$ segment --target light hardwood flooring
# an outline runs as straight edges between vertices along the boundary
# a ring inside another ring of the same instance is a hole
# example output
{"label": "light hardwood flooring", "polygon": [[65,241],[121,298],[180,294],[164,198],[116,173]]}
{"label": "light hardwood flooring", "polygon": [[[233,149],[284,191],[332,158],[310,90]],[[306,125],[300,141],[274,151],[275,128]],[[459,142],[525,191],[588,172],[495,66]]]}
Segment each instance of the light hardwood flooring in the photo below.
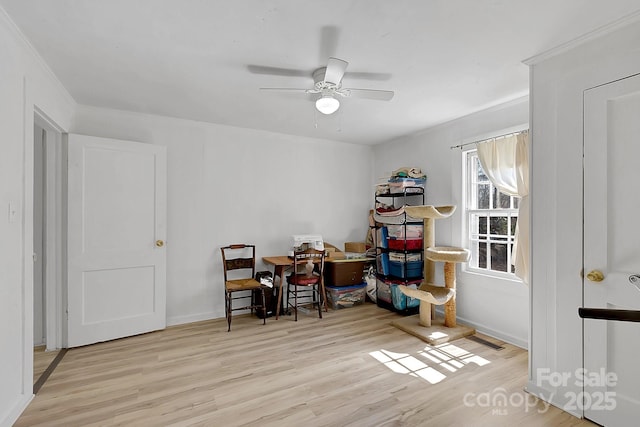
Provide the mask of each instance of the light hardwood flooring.
{"label": "light hardwood flooring", "polygon": [[[324,319],[302,314],[296,323],[291,316],[269,318],[263,327],[262,320],[249,316],[234,316],[231,333],[226,331],[226,321],[222,319],[172,327],[166,330],[70,350],[15,425],[20,426],[293,426],[590,426],[594,425],[537,400],[523,391],[527,376],[527,351],[486,337],[489,341],[505,345],[501,351],[464,338],[435,348],[389,324],[398,315],[368,303],[362,306],[324,313]],[[503,394],[513,402],[503,406],[489,406],[485,400]]]}
{"label": "light hardwood flooring", "polygon": [[34,385],[36,382],[49,366],[53,361],[59,352],[60,351],[45,351],[46,345],[34,347]]}

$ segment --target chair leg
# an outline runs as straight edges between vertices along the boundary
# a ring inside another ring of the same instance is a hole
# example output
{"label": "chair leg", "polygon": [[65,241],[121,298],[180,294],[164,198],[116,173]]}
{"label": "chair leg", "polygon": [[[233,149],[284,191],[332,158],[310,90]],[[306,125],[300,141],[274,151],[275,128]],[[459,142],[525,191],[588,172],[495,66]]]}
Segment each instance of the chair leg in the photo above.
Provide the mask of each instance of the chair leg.
{"label": "chair leg", "polygon": [[294,284],[294,288],[293,286],[294,292],[294,310],[295,320],[297,323],[298,317],[298,302],[297,304],[298,289],[297,285]]}
{"label": "chair leg", "polygon": [[231,311],[232,313],[231,304],[232,300],[231,299],[231,293],[229,292],[225,292],[225,305],[227,318],[228,326],[228,332],[230,331],[231,321]]}
{"label": "chair leg", "polygon": [[263,325],[267,324],[266,323],[267,312],[266,307],[266,301],[264,292],[264,288],[260,288],[261,294],[262,303],[263,319]]}
{"label": "chair leg", "polygon": [[289,299],[290,289],[290,285],[287,281],[286,299],[285,309],[285,313],[289,314]]}
{"label": "chair leg", "polygon": [[319,291],[320,287],[320,285],[315,285],[313,286],[314,296],[314,300],[317,293],[318,297],[318,301],[317,304],[318,306],[319,318],[322,319],[322,296],[321,296]]}

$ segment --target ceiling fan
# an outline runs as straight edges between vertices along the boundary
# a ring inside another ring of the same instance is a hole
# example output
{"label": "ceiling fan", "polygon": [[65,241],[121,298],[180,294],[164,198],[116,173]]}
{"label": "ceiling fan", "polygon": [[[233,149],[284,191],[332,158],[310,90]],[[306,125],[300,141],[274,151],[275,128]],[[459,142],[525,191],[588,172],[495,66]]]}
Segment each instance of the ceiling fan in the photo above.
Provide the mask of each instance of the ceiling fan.
{"label": "ceiling fan", "polygon": [[291,91],[312,94],[320,94],[315,103],[317,110],[324,114],[331,114],[338,110],[340,103],[337,97],[355,97],[368,99],[388,101],[392,99],[394,95],[394,91],[368,89],[346,88],[342,88],[342,80],[349,62],[336,58],[330,57],[326,67],[322,67],[315,70],[312,74],[314,81],[314,86],[308,89],[296,88],[260,88],[260,90],[271,91]]}

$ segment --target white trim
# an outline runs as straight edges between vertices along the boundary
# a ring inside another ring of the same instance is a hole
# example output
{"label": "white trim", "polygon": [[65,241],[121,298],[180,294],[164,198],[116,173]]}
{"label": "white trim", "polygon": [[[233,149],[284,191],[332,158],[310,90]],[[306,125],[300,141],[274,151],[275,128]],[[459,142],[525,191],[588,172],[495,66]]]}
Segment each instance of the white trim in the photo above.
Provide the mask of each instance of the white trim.
{"label": "white trim", "polygon": [[[462,238],[462,246],[471,251],[471,261],[462,265],[462,271],[470,273],[481,274],[488,277],[503,278],[508,280],[519,281],[516,275],[511,272],[512,262],[511,251],[515,243],[515,236],[511,230],[512,218],[518,219],[518,208],[499,208],[491,207],[493,197],[490,191],[489,208],[468,208],[474,201],[473,205],[477,205],[477,196],[475,192],[469,193],[469,189],[480,184],[488,184],[491,190],[495,188],[491,180],[481,181],[475,176],[471,176],[471,172],[476,171],[470,169],[473,158],[478,158],[477,150],[472,142],[472,147],[463,147],[462,153],[463,169],[463,182],[462,217],[464,234]],[[507,249],[506,258],[506,271],[497,270],[491,267],[492,256],[490,252],[492,244],[505,244]],[[492,235],[488,222],[489,217],[506,217],[508,222],[507,235]],[[470,231],[471,217],[487,216],[486,233],[482,234],[478,231]],[[486,267],[479,266],[480,258],[480,249],[482,243],[486,244]],[[510,205],[514,205],[513,200],[516,196],[510,196]],[[502,237],[506,240],[496,240],[497,237]],[[485,236],[484,240],[479,236]],[[496,189],[501,195],[503,193]]]}
{"label": "white trim", "polygon": [[[523,349],[528,351],[528,343],[520,338],[503,332],[486,326],[484,324],[472,321],[460,316],[457,316],[457,320],[461,323],[475,328],[477,332]],[[440,316],[444,315],[443,309],[437,308],[436,311]]]}
{"label": "white trim", "polygon": [[34,303],[33,290],[33,186],[34,173],[33,171],[34,161],[33,111],[27,87],[27,79],[24,75],[22,80],[23,122],[22,165],[23,163],[22,178],[23,197],[21,203],[21,250],[22,254],[21,267],[22,273],[21,277],[22,317],[20,326],[22,330],[21,338],[21,350],[22,362],[21,367],[22,385],[21,394],[32,394],[33,390],[33,307]]}
{"label": "white trim", "polygon": [[466,264],[463,265],[460,272],[465,273],[472,275],[482,276],[486,278],[496,279],[496,278],[509,281],[516,283],[522,283],[522,280],[517,277],[514,273],[512,273],[496,270],[491,270],[480,268],[474,267],[470,267]]}
{"label": "white trim", "polygon": [[46,327],[46,350],[53,350],[62,348],[63,313],[64,303],[62,297],[63,282],[62,277],[62,271],[65,261],[62,242],[64,237],[62,227],[62,203],[63,199],[62,176],[63,171],[62,152],[62,129],[39,108],[34,105],[34,122],[47,132],[45,147],[46,164],[45,168],[46,176],[46,202],[44,216],[46,221],[45,250],[45,285]]}
{"label": "white trim", "polygon": [[75,100],[45,61],[26,36],[21,31],[19,27],[15,23],[1,5],[0,8],[0,21],[4,21],[7,27],[14,36],[18,42],[20,44],[30,53],[31,53],[35,61],[46,74],[51,77],[52,82],[57,86],[61,93],[65,96],[67,101],[69,101],[73,104],[77,104]]}
{"label": "white trim", "polygon": [[[224,313],[206,312],[192,315],[188,315],[176,316],[167,317],[167,326],[173,326],[191,323],[203,321],[223,318],[225,317]],[[226,329],[226,323],[225,326]]]}
{"label": "white trim", "polygon": [[640,20],[640,11],[636,11],[628,15],[595,29],[569,41],[530,57],[522,61],[525,65],[532,66],[540,63],[593,40],[615,31],[628,25]]}
{"label": "white trim", "polygon": [[40,108],[36,105],[34,105],[34,115],[36,123],[42,127],[46,129],[48,126],[53,131],[60,133],[64,133],[66,131],[56,123]]}
{"label": "white trim", "polygon": [[561,410],[570,414],[577,418],[582,419],[584,418],[582,413],[574,410],[569,410],[563,407],[563,402],[559,401],[558,392],[554,390],[554,391],[541,387],[530,381],[528,381],[524,389],[525,391],[554,406]]}
{"label": "white trim", "polygon": [[[502,99],[485,106],[479,108],[459,117],[434,124],[426,129],[422,129],[412,133],[394,138],[382,144],[391,143],[395,141],[405,141],[409,136],[418,137],[421,135],[436,132],[459,121],[479,114],[500,111],[522,103],[529,98],[529,91],[526,90],[506,99]],[[462,141],[465,142],[473,142],[482,138],[467,138]],[[510,132],[509,128],[504,132],[498,134],[519,132],[517,130]],[[494,137],[497,133],[491,133]]]}
{"label": "white trim", "polygon": [[9,427],[13,425],[18,419],[26,409],[35,396],[36,395],[30,394],[21,394],[20,397],[11,408],[5,415],[3,419],[0,419],[0,426],[5,427]]}
{"label": "white trim", "polygon": [[533,258],[533,242],[535,238],[533,223],[532,218],[533,218],[532,211],[533,201],[535,198],[533,195],[533,173],[534,168],[533,159],[533,151],[535,128],[533,118],[533,101],[534,95],[533,88],[534,74],[530,66],[529,73],[529,84],[530,90],[528,114],[529,118],[529,142],[528,146],[529,174],[528,178],[529,182],[529,216],[530,220],[529,227],[529,259],[530,265],[529,274],[528,297],[529,304],[528,323],[528,346],[529,350],[528,365],[528,377],[530,381],[533,377],[533,365],[531,351],[532,347],[533,325],[533,293],[532,291],[534,263]]}

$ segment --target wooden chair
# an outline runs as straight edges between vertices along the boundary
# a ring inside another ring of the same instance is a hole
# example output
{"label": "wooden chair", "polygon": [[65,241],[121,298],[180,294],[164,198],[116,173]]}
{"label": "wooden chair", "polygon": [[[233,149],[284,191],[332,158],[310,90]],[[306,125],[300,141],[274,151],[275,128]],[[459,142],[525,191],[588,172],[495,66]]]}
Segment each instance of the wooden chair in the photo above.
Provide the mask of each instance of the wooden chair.
{"label": "wooden chair", "polygon": [[[266,308],[264,290],[264,286],[255,279],[255,245],[241,244],[233,244],[221,248],[224,275],[225,291],[225,311],[228,324],[228,331],[230,331],[232,316],[232,311],[251,309],[251,314],[255,310],[259,309],[263,310],[263,324],[266,324]],[[233,300],[249,299],[250,303],[240,307],[233,307]],[[253,294],[254,290],[259,290],[261,306],[257,300],[254,304]]]}
{"label": "wooden chair", "polygon": [[[294,251],[294,261],[292,274],[287,277],[287,300],[286,304],[287,310],[292,307],[295,317],[296,322],[298,318],[298,309],[303,305],[310,304],[313,309],[313,304],[317,304],[319,317],[322,318],[322,307],[324,304],[326,311],[324,280],[323,282],[324,270],[324,251],[317,250],[311,248],[307,249]],[[293,303],[289,300],[293,297]]]}

